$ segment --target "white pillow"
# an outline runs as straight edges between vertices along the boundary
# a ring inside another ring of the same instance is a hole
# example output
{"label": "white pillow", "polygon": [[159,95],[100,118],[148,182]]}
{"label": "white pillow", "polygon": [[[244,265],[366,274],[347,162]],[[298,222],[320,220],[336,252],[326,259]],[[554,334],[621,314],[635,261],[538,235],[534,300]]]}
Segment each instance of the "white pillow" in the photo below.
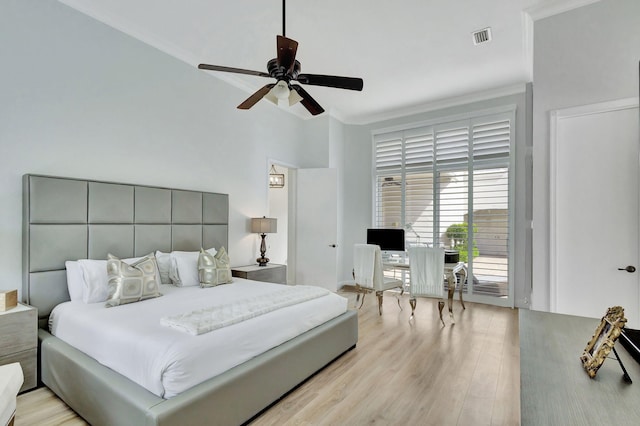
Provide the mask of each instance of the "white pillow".
{"label": "white pillow", "polygon": [[108,296],[108,289],[107,260],[80,259],[78,262],[81,268],[84,280],[84,286],[82,300],[85,303],[93,303],[106,301]]}
{"label": "white pillow", "polygon": [[[82,300],[85,303],[92,303],[105,302],[109,295],[109,291],[107,267],[107,260],[80,259],[78,262],[82,271],[84,282]],[[143,258],[142,257],[124,259],[123,261],[129,264],[134,263]],[[158,281],[160,280],[160,275],[157,271]]]}
{"label": "white pillow", "polygon": [[[188,252],[184,251],[173,251],[171,254],[170,277],[173,284],[180,287],[195,286],[199,286],[200,284],[198,269],[198,263],[199,251]],[[213,256],[217,253],[215,248],[205,250]]]}
{"label": "white pillow", "polygon": [[65,265],[67,273],[67,284],[70,297],[71,301],[82,301],[83,297],[84,287],[84,280],[81,267],[78,261],[66,261]]}

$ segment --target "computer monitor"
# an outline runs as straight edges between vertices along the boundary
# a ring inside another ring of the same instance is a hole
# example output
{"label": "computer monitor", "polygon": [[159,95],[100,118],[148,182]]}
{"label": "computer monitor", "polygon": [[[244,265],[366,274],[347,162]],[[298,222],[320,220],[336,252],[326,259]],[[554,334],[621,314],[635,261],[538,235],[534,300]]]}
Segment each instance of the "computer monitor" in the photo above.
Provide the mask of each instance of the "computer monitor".
{"label": "computer monitor", "polygon": [[374,244],[380,246],[381,251],[386,252],[405,252],[405,234],[404,229],[394,229],[376,228],[374,229],[367,229],[367,244]]}

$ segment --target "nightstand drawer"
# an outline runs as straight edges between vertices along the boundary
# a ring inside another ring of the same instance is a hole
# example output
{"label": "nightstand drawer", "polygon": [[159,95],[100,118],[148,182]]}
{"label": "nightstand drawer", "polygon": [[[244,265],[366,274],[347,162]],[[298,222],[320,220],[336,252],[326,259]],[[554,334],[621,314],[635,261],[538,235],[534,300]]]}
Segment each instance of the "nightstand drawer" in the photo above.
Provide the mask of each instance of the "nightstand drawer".
{"label": "nightstand drawer", "polygon": [[263,267],[255,265],[244,266],[232,268],[232,275],[235,277],[243,278],[256,281],[271,282],[271,283],[286,284],[286,265],[269,264]]}
{"label": "nightstand drawer", "polygon": [[0,316],[0,357],[19,352],[31,349],[37,346],[37,310],[31,307],[19,304],[16,308],[3,312]]}
{"label": "nightstand drawer", "polygon": [[20,390],[22,392],[36,387],[37,383],[37,376],[36,372],[37,366],[37,348],[32,349],[0,357],[0,365],[4,365],[16,362],[19,362],[22,368],[24,377],[24,382]]}
{"label": "nightstand drawer", "polygon": [[37,383],[37,347],[38,343],[37,338],[37,309],[28,305],[18,304],[19,305],[7,311],[0,312],[0,365],[3,365],[15,362],[19,362],[22,368],[24,377],[24,383],[20,390],[22,392],[36,387]]}

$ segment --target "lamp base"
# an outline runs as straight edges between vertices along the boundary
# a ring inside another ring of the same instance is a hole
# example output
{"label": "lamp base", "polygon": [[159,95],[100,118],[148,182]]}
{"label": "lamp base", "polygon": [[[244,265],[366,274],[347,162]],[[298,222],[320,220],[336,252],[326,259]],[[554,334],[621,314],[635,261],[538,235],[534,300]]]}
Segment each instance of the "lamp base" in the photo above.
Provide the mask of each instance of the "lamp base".
{"label": "lamp base", "polygon": [[261,234],[261,239],[260,252],[261,256],[255,260],[258,262],[259,266],[266,266],[270,259],[265,257],[266,249],[266,244],[265,242],[266,234],[264,233]]}

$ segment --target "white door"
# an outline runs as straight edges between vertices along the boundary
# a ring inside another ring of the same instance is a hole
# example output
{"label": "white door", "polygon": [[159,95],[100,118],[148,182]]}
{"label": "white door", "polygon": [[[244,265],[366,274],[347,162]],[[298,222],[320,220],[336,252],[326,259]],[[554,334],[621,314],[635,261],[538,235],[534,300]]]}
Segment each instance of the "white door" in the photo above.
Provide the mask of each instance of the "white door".
{"label": "white door", "polygon": [[337,171],[333,169],[297,169],[296,184],[296,268],[295,283],[299,284],[320,286],[336,292],[337,285]]}
{"label": "white door", "polygon": [[551,310],[556,312],[598,318],[604,315],[608,307],[619,305],[624,308],[629,327],[640,328],[640,272],[626,272],[625,267],[639,268],[639,152],[638,107],[637,100],[622,100],[558,111],[552,114],[551,183]]}

